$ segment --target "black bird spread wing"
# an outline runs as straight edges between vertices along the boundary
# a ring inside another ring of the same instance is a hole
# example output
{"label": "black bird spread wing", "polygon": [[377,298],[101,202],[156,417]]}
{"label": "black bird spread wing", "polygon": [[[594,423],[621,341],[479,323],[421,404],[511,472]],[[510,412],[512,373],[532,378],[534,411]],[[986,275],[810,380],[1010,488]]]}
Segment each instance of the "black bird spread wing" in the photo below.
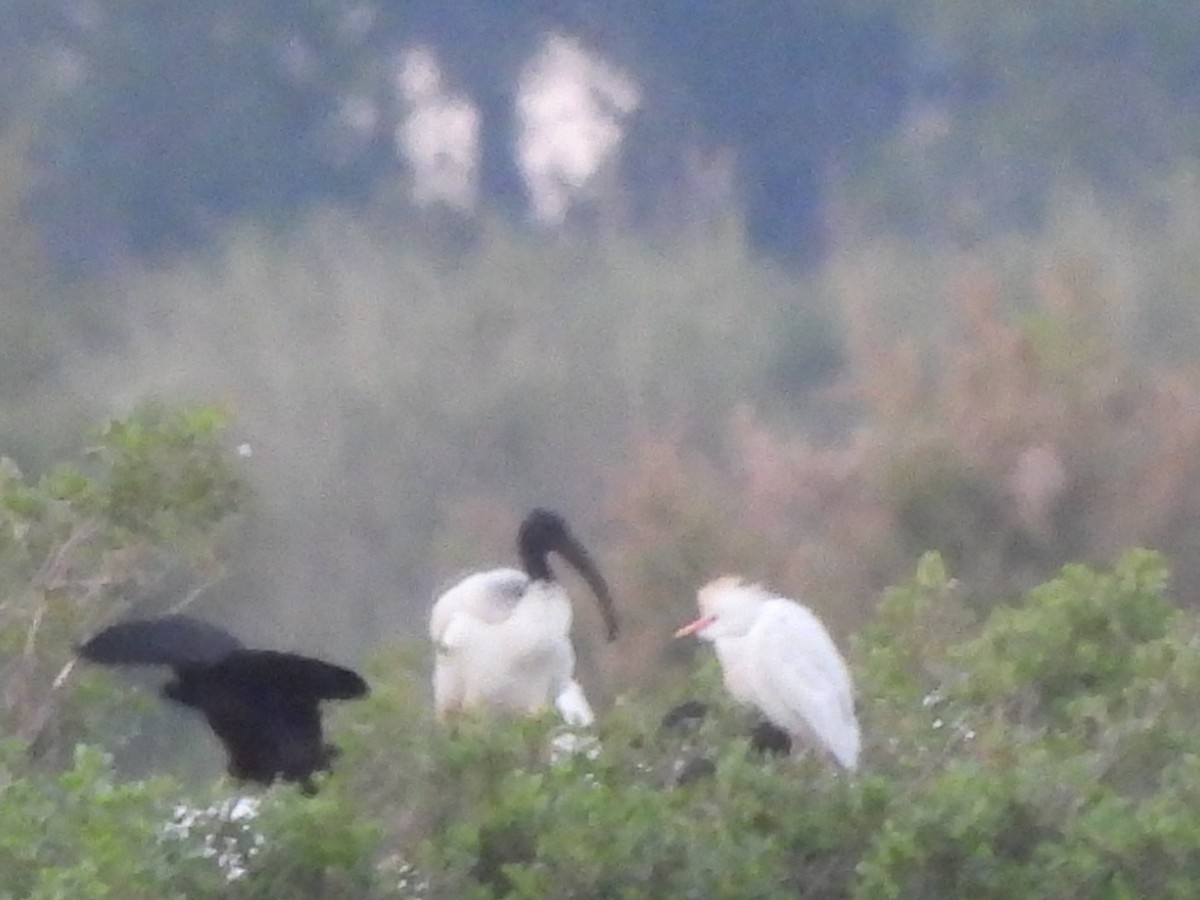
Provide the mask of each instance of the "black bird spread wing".
{"label": "black bird spread wing", "polygon": [[330,699],[353,699],[366,695],[368,688],[364,680],[352,670],[313,658],[287,652],[268,650],[244,650],[230,655],[212,668],[210,678],[229,687],[242,686],[262,692],[269,692],[298,699],[304,698],[316,701]]}
{"label": "black bird spread wing", "polygon": [[322,700],[359,698],[369,692],[366,682],[352,670],[289,652],[247,649],[219,628],[186,617],[174,616],[156,620],[133,621],[111,626],[78,649],[86,659],[109,664],[161,664],[173,667],[176,678],[162,689],[163,697],[199,710],[228,752],[230,774],[235,778],[269,784],[276,778],[301,782],[310,790],[309,778],[314,772],[326,769],[337,751],[323,739],[319,705]]}
{"label": "black bird spread wing", "polygon": [[180,666],[189,665],[213,665],[244,647],[241,642],[219,627],[184,615],[172,615],[154,619],[132,620],[115,624],[103,630],[78,648],[79,655],[91,661],[104,664],[131,664]]}

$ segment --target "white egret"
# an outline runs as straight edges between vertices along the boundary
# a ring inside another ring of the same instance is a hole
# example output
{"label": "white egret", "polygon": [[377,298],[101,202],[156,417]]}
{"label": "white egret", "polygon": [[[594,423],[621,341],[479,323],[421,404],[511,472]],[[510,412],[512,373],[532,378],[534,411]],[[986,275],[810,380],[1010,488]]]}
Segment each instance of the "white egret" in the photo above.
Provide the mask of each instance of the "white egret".
{"label": "white egret", "polygon": [[737,701],[755,708],[791,738],[793,746],[814,746],[830,753],[844,769],[856,769],[860,750],[860,732],[854,709],[853,690],[849,670],[826,629],[809,608],[739,578],[726,576],[709,583],[698,591],[699,618],[675,632],[676,638],[691,634],[713,643],[727,688]]}
{"label": "white egret", "polygon": [[549,567],[548,553],[558,553],[578,571],[597,597],[610,641],[616,637],[617,625],[609,588],[588,554],[558,514],[544,509],[533,509],[520,524],[517,543],[522,570],[503,568],[470,574],[441,595],[432,606],[429,632],[435,645],[434,698],[436,715],[443,720],[465,709],[484,708],[520,714],[536,714],[553,704],[569,726],[587,726],[595,719],[580,685],[574,679],[575,654],[569,635],[572,618],[570,598]]}

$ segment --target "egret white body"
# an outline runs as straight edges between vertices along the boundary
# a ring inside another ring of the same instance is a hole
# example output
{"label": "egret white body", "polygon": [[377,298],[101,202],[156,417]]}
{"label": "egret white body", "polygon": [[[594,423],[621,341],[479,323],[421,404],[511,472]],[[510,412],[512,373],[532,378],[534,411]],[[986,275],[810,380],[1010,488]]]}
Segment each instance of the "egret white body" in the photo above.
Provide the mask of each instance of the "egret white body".
{"label": "egret white body", "polygon": [[792,738],[793,748],[804,745],[828,752],[844,769],[855,770],[860,752],[860,730],[855,713],[852,682],[847,666],[825,627],[807,607],[735,577],[721,577],[698,590],[699,618],[675,632],[677,637],[692,634],[714,644],[726,687],[737,701],[755,708]]}
{"label": "egret white body", "polygon": [[578,570],[597,596],[611,639],[615,638],[617,627],[607,586],[585,550],[555,513],[535,509],[523,522],[517,538],[523,570],[503,568],[470,574],[445,592],[435,601],[430,620],[430,634],[436,649],[434,685],[435,712],[441,720],[467,709],[481,708],[521,715],[536,714],[554,705],[569,725],[588,725],[595,719],[581,687],[574,679],[575,655],[570,639],[572,608],[566,589],[554,579],[546,558],[551,551],[560,554]]}

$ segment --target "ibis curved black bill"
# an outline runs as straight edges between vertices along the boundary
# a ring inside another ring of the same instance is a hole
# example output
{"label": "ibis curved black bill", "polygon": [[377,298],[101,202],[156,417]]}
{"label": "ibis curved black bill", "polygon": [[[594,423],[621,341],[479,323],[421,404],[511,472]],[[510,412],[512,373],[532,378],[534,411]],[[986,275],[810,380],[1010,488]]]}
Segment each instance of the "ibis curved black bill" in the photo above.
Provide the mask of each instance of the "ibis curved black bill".
{"label": "ibis curved black bill", "polygon": [[557,548],[560,555],[573,566],[588,585],[597,599],[605,625],[607,638],[610,642],[616,639],[619,630],[613,600],[607,584],[584,547],[568,535],[562,544]]}

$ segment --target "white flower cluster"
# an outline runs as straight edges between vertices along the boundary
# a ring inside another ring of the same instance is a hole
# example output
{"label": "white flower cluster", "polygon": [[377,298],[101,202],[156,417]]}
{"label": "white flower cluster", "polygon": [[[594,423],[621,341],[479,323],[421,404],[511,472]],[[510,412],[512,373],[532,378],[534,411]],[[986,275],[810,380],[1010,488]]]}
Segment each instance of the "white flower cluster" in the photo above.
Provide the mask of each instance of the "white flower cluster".
{"label": "white flower cluster", "polygon": [[259,851],[265,841],[265,837],[252,826],[259,812],[260,800],[249,796],[240,796],[227,799],[203,809],[180,803],[174,808],[172,820],[164,825],[160,832],[162,841],[196,842],[198,836],[203,834],[203,840],[194,847],[193,855],[213,859],[228,881],[235,881],[246,874],[249,862]]}

